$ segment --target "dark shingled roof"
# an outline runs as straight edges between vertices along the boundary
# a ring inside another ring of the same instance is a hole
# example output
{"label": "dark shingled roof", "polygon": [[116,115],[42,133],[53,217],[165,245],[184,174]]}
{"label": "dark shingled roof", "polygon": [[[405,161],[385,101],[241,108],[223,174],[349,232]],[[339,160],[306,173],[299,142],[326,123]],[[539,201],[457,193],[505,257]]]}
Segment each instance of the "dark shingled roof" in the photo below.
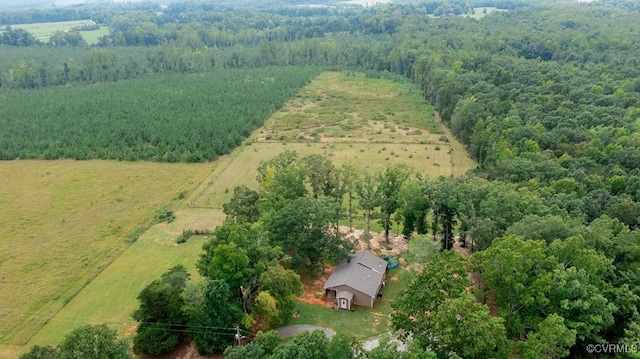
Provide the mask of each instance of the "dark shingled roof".
{"label": "dark shingled roof", "polygon": [[387,262],[367,251],[362,250],[342,260],[336,267],[324,286],[325,289],[330,289],[337,286],[344,285],[348,286],[372,297],[376,296],[379,285],[383,280],[387,265]]}

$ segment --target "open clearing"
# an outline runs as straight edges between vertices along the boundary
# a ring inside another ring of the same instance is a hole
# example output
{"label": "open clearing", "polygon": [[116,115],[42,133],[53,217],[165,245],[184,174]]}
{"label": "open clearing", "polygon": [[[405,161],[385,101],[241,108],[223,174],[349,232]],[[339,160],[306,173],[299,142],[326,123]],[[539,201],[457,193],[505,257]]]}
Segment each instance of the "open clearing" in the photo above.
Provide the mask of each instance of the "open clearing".
{"label": "open clearing", "polygon": [[317,77],[279,111],[273,114],[263,127],[255,132],[242,147],[223,159],[207,180],[188,198],[193,207],[219,209],[232,197],[234,187],[243,184],[256,189],[257,167],[260,161],[269,159],[286,150],[296,151],[302,156],[315,153],[327,154],[336,166],[349,162],[353,164],[361,171],[376,171],[393,164],[404,164],[415,172],[427,177],[458,176],[475,166],[475,162],[469,158],[464,148],[438,120],[433,111],[424,101],[419,92],[412,84],[392,82],[388,80],[367,78],[362,74],[349,74],[337,72],[325,72]]}
{"label": "open clearing", "polygon": [[[192,270],[201,250],[203,238],[193,237],[183,245],[174,242],[184,229],[212,229],[223,221],[222,204],[230,199],[235,186],[243,184],[256,188],[257,164],[285,150],[297,150],[300,154],[325,153],[338,165],[351,161],[363,171],[380,169],[389,164],[403,164],[427,177],[460,175],[475,166],[462,147],[440,123],[412,84],[367,78],[361,74],[326,72],[316,78],[276,113],[240,147],[213,163],[180,165],[97,161],[76,162],[70,161],[17,161],[0,163],[0,176],[8,186],[4,186],[0,201],[9,211],[2,212],[0,221],[11,225],[0,228],[1,239],[0,265],[3,275],[0,317],[3,341],[0,345],[0,358],[10,358],[36,344],[56,344],[72,329],[85,323],[107,323],[125,336],[133,332],[136,323],[129,317],[137,305],[136,297],[143,287],[174,265],[181,264]],[[401,278],[398,284],[385,289],[385,297],[375,309],[350,313],[301,302],[301,316],[292,323],[314,324],[337,328],[342,325],[360,326],[374,317],[375,327],[361,333],[363,337],[388,327],[391,300],[411,273],[402,268],[389,277]],[[139,240],[127,247],[123,237],[161,205],[171,202],[177,218],[174,222],[153,225]],[[175,200],[180,193],[186,193],[185,199]],[[14,193],[22,193],[21,198],[8,197]],[[62,208],[46,210],[54,204]],[[31,337],[45,323],[41,330]]]}
{"label": "open clearing", "polygon": [[143,225],[154,211],[177,197],[181,191],[194,187],[210,171],[210,165],[161,164],[157,163],[131,163],[108,161],[18,161],[0,162],[0,180],[3,184],[0,194],[0,224],[0,344],[23,345],[90,281],[129,247],[127,234],[144,229]]}
{"label": "open clearing", "polygon": [[[92,25],[95,23],[90,20],[74,20],[72,21],[48,22],[42,23],[22,24],[10,25],[15,29],[22,29],[27,31],[34,35],[39,41],[47,42],[51,36],[58,31],[68,31],[76,27],[86,25]],[[96,30],[84,31],[80,31],[80,33],[84,39],[89,45],[97,43],[98,38],[104,35],[109,35],[109,28],[105,26],[100,26],[100,28]],[[0,33],[0,34],[4,31],[4,27]]]}

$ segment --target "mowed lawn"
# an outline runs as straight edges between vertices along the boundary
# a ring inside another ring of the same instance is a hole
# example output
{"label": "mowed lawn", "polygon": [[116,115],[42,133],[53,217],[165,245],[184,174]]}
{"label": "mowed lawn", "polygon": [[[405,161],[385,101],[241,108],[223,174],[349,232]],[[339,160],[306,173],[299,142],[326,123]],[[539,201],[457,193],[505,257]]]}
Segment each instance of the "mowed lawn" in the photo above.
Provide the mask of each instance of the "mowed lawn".
{"label": "mowed lawn", "polygon": [[183,164],[131,163],[108,161],[16,161],[0,162],[0,180],[3,184],[0,190],[0,304],[0,344],[23,345],[86,285],[123,253],[130,244],[130,234],[147,223],[157,209],[177,198],[180,192],[194,188],[211,170],[211,164]]}
{"label": "mowed lawn", "polygon": [[100,26],[100,28],[96,30],[82,31],[80,31],[80,34],[89,45],[93,45],[97,43],[99,38],[103,36],[111,34],[110,33],[110,29],[106,26]]}
{"label": "mowed lawn", "polygon": [[128,337],[135,332],[136,323],[131,317],[132,312],[138,305],[137,296],[145,286],[175,265],[182,264],[196,276],[195,262],[201,252],[206,236],[193,236],[186,243],[176,244],[177,235],[170,227],[177,228],[174,223],[169,225],[165,223],[152,226],[136,243],[130,247],[105,270],[92,281],[32,338],[25,349],[37,344],[57,345],[69,331],[83,324],[100,324],[104,323],[117,330],[121,336]]}

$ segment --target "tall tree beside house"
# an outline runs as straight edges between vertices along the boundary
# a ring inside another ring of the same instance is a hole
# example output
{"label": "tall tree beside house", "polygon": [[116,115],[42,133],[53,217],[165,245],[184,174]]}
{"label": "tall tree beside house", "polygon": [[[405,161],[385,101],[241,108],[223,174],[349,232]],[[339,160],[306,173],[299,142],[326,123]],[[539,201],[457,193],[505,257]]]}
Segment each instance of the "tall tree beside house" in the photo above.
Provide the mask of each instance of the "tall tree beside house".
{"label": "tall tree beside house", "polygon": [[[295,306],[295,298],[303,293],[303,287],[301,283],[299,275],[291,270],[283,268],[281,265],[269,267],[267,270],[260,274],[259,281],[260,290],[269,293],[276,303],[276,308],[274,316],[271,320],[273,325],[281,325],[292,316]],[[271,329],[269,328],[261,328],[264,329]]]}
{"label": "tall tree beside house", "polygon": [[199,353],[204,354],[209,354],[221,352],[235,341],[234,332],[230,329],[240,324],[243,314],[240,305],[231,291],[228,284],[223,280],[207,280],[201,304],[191,311],[188,319],[190,336],[195,342]]}
{"label": "tall tree beside house", "polygon": [[382,216],[381,220],[383,225],[384,231],[385,241],[389,242],[389,232],[392,224],[391,217],[401,205],[400,196],[399,196],[402,185],[409,177],[409,171],[405,168],[397,166],[388,166],[381,172],[377,176],[380,211]]}
{"label": "tall tree beside house", "polygon": [[223,204],[223,212],[228,218],[241,223],[254,223],[259,220],[260,212],[258,204],[260,196],[258,192],[249,188],[244,185],[234,187],[234,192],[230,201]]}
{"label": "tall tree beside house", "polygon": [[347,253],[352,248],[351,244],[343,239],[341,233],[336,230],[338,221],[342,216],[342,206],[326,196],[317,199],[305,197],[296,199],[266,219],[264,225],[273,244],[281,246],[284,252],[291,256],[293,268],[309,268],[313,273],[321,270],[323,263],[330,259],[336,259]]}
{"label": "tall tree beside house", "polygon": [[[286,312],[279,301],[285,298],[277,296],[275,292],[269,290],[277,286],[263,286],[262,279],[266,274],[280,269],[284,271],[279,262],[284,259],[284,255],[280,247],[271,245],[264,231],[257,226],[246,223],[240,223],[232,221],[226,221],[216,228],[214,236],[203,245],[203,251],[196,265],[202,275],[212,280],[224,280],[246,316],[243,322],[247,327],[262,323],[260,328],[252,329],[264,329],[270,325],[258,317],[266,318],[271,323],[279,323],[289,317],[290,313]],[[277,310],[270,314],[267,295],[272,296],[278,305]],[[283,274],[275,277],[279,280],[290,284],[289,277]],[[292,279],[299,284],[299,279],[297,275]]]}
{"label": "tall tree beside house", "polygon": [[364,237],[368,244],[371,237],[370,233],[371,222],[375,215],[376,211],[380,204],[379,195],[379,185],[374,176],[367,172],[354,184],[355,191],[360,209],[362,209],[364,213],[365,227]]}

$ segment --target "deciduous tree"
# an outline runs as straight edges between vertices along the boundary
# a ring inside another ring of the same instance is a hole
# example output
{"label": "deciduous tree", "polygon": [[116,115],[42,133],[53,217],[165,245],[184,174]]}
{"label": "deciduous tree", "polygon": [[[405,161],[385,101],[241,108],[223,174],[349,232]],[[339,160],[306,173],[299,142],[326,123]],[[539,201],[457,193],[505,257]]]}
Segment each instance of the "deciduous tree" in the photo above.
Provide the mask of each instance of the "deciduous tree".
{"label": "deciduous tree", "polygon": [[391,217],[401,205],[399,194],[402,186],[409,176],[408,170],[404,168],[396,166],[389,166],[377,175],[379,201],[383,227],[384,229],[385,241],[389,242],[389,233],[391,225]]}
{"label": "deciduous tree", "polygon": [[235,298],[226,282],[221,280],[209,280],[205,288],[202,306],[199,311],[193,311],[189,317],[189,328],[190,336],[195,342],[199,352],[202,354],[210,354],[216,352],[221,352],[230,345],[234,343],[236,331],[232,329],[240,324],[242,316],[242,311],[238,302]]}
{"label": "deciduous tree", "polygon": [[138,297],[140,305],[133,314],[133,318],[140,323],[133,340],[133,349],[135,353],[160,354],[172,350],[178,343],[184,331],[186,320],[182,310],[184,303],[182,293],[189,278],[187,271],[181,264],[172,268],[162,275],[161,279],[153,281],[142,290]]}
{"label": "deciduous tree", "polygon": [[264,222],[270,239],[273,243],[282,247],[284,251],[292,257],[294,268],[307,267],[313,271],[319,270],[324,261],[333,258],[339,258],[350,250],[350,244],[343,240],[340,232],[336,231],[336,224],[341,215],[341,206],[334,201],[324,198],[315,199],[304,197],[299,197],[274,214]]}
{"label": "deciduous tree", "polygon": [[446,251],[435,254],[425,266],[421,274],[409,283],[399,299],[391,303],[394,310],[392,317],[392,324],[396,330],[402,330],[405,336],[410,333],[421,347],[426,348],[431,344],[435,322],[435,314],[438,308],[446,299],[462,297],[471,283],[467,278],[466,259],[454,251]]}
{"label": "deciduous tree", "polygon": [[554,313],[553,313],[538,324],[535,332],[528,333],[526,340],[518,344],[520,353],[524,359],[545,359],[549,358],[554,359],[566,357],[569,353],[569,349],[573,346],[576,340],[576,331],[567,328],[564,324],[564,318]]}
{"label": "deciduous tree", "polygon": [[379,184],[374,177],[369,173],[365,173],[355,184],[355,192],[357,196],[359,208],[363,210],[366,227],[365,229],[364,236],[365,240],[369,243],[370,235],[371,222],[376,212],[376,208],[380,207],[379,188]]}
{"label": "deciduous tree", "polygon": [[71,359],[132,359],[130,351],[129,343],[123,339],[119,339],[115,330],[109,328],[104,324],[100,325],[87,325],[79,327],[70,332],[60,344],[58,358]]}
{"label": "deciduous tree", "polygon": [[483,281],[495,296],[495,302],[502,309],[501,314],[506,322],[506,326],[509,336],[513,337],[532,329],[542,320],[542,313],[540,309],[549,305],[549,295],[552,285],[552,271],[559,266],[554,258],[546,253],[546,243],[542,241],[525,240],[515,236],[508,236],[495,239],[490,247],[484,251],[475,253],[472,257]]}
{"label": "deciduous tree", "polygon": [[234,195],[228,203],[223,204],[223,212],[230,218],[241,223],[254,223],[258,221],[260,214],[258,203],[259,203],[259,194],[258,192],[247,187],[247,186],[242,185],[234,188]]}

